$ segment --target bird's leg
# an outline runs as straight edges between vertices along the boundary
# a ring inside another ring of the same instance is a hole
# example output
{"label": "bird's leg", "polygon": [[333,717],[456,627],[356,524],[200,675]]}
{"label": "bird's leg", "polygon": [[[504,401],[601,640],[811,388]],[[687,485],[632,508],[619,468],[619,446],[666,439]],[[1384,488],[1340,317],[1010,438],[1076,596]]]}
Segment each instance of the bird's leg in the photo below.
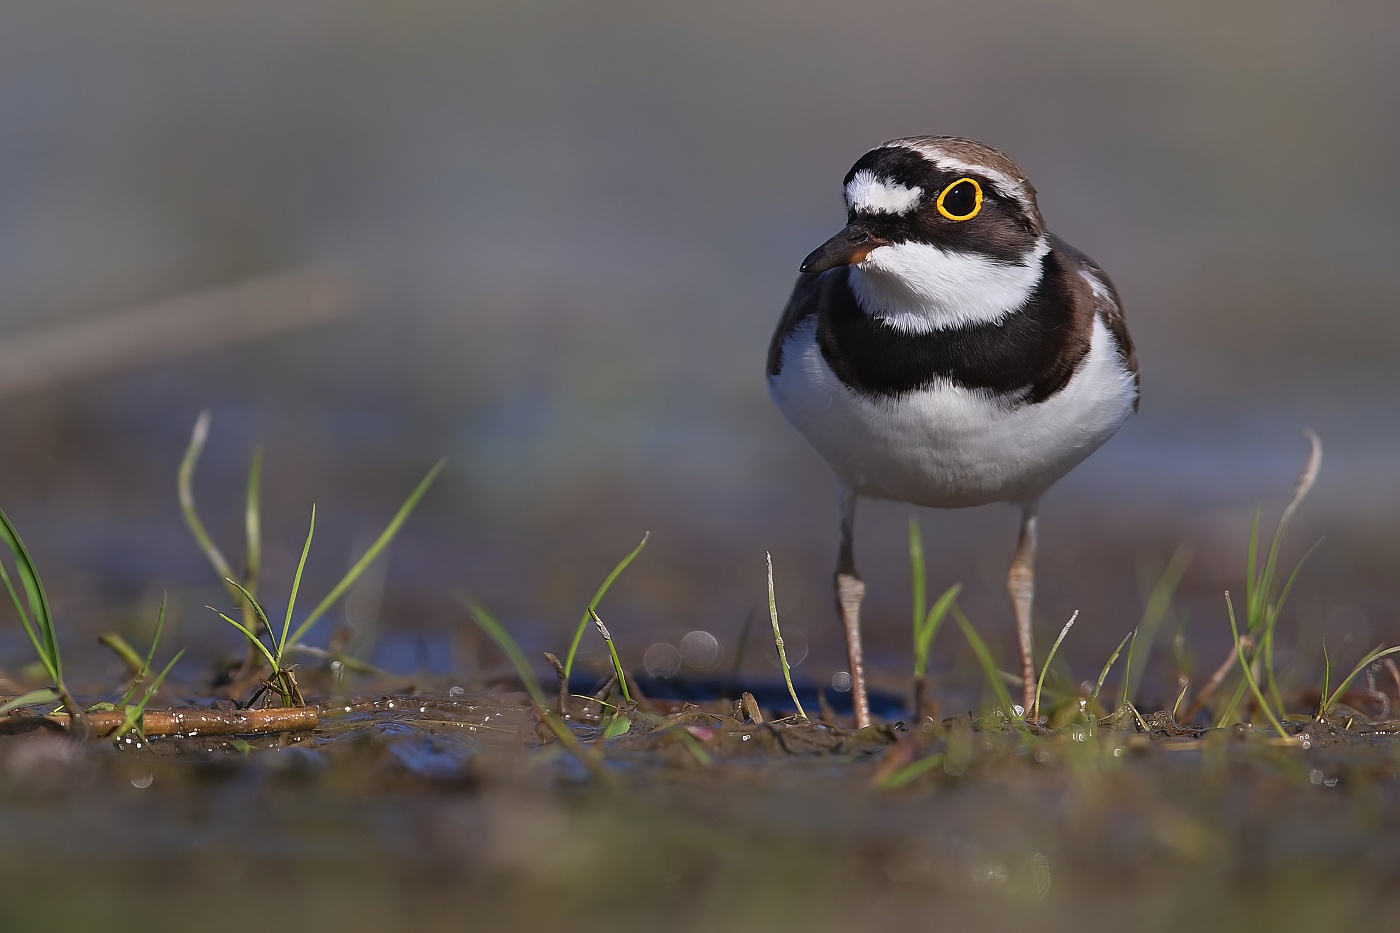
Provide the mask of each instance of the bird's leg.
{"label": "bird's leg", "polygon": [[1034,562],[1036,547],[1036,502],[1023,505],[1018,545],[1008,578],[1008,591],[1013,604],[1017,625],[1023,681],[1023,708],[1028,719],[1033,722],[1039,710],[1033,710],[1036,678],[1033,652],[1031,620],[1034,589]]}
{"label": "bird's leg", "polygon": [[843,483],[840,494],[841,516],[841,539],[839,559],[835,577],[835,588],[838,612],[845,632],[851,680],[852,702],[856,728],[865,728],[871,723],[860,630],[860,608],[865,590],[864,584],[858,575],[853,558],[853,539],[857,494]]}

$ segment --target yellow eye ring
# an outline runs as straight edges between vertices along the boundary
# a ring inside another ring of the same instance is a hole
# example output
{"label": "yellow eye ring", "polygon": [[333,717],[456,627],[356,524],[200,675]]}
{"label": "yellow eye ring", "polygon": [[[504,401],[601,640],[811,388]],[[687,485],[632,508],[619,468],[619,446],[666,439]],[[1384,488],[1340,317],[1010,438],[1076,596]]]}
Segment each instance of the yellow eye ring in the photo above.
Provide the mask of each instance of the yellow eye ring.
{"label": "yellow eye ring", "polygon": [[[980,211],[983,201],[983,193],[979,183],[974,178],[965,177],[957,180],[947,186],[939,195],[936,202],[937,209],[942,216],[953,221],[966,221],[976,216]],[[974,200],[971,209],[961,214],[952,213],[945,205],[945,200],[952,191],[965,183],[970,184],[973,189]]]}

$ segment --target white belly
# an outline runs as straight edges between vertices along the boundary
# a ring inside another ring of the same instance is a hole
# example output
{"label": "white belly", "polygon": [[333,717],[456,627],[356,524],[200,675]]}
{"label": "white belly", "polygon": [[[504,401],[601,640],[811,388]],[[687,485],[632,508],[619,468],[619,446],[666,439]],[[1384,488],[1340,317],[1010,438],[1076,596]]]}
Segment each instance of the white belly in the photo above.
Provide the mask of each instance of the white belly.
{"label": "white belly", "polygon": [[1096,317],[1090,350],[1064,389],[1044,402],[1013,407],[984,391],[966,389],[945,381],[896,399],[872,399],[852,393],[828,367],[815,340],[816,316],[802,323],[784,344],[782,373],[769,377],[770,392],[781,411],[827,461],[841,479],[861,495],[941,508],[958,508],[1001,501],[1026,502],[1036,498],[1111,437],[1133,410],[1136,391],[1133,375],[1125,371],[1109,331]]}

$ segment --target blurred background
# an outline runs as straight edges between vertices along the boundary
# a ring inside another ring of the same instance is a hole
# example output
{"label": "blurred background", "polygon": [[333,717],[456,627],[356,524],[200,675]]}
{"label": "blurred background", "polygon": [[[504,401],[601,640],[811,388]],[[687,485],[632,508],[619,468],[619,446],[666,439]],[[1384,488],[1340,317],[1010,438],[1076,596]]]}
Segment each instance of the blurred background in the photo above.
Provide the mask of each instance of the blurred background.
{"label": "blurred background", "polygon": [[[803,256],[843,223],[839,181],[858,155],[887,138],[918,133],[970,135],[1007,151],[1035,182],[1049,226],[1109,269],[1123,295],[1144,372],[1142,413],[1045,501],[1038,620],[1044,641],[1075,608],[1083,614],[1065,653],[1085,676],[1140,618],[1145,593],[1180,544],[1195,554],[1176,607],[1204,669],[1229,643],[1221,590],[1243,591],[1245,544],[1256,505],[1270,530],[1307,455],[1302,428],[1316,428],[1326,447],[1321,478],[1283,553],[1288,565],[1321,536],[1285,617],[1309,658],[1324,631],[1335,659],[1397,637],[1398,374],[1396,143],[1400,143],[1400,7],[1371,3],[1340,11],[1299,1],[1145,7],[1106,3],[432,3],[32,3],[0,10],[0,500],[36,554],[78,670],[97,678],[117,663],[94,647],[100,630],[146,638],[162,589],[172,594],[172,644],[191,646],[181,671],[194,680],[239,644],[203,605],[228,601],[183,530],[174,473],[198,411],[214,414],[196,491],[212,532],[237,559],[242,487],[253,446],[264,445],[268,594],[284,594],[313,501],[320,510],[307,587],[324,592],[440,455],[451,465],[393,548],[382,579],[367,580],[335,620],[380,630],[373,657],[393,670],[468,678],[482,663],[453,594],[468,591],[496,610],[532,652],[561,649],[598,581],[649,530],[652,542],[602,605],[628,665],[681,647],[691,674],[731,666],[744,622],[764,607],[763,551],[774,552],[779,602],[799,677],[822,684],[845,665],[829,591],[837,517],[827,469],[771,407],[762,375],[766,344]],[[921,514],[934,592],[962,580],[966,607],[1008,664],[1014,650],[1003,584],[1017,519],[1008,507]],[[857,538],[877,681],[901,689],[909,663],[906,506],[865,506]],[[948,631],[935,646],[935,674],[976,677],[964,645]],[[17,625],[0,626],[0,667],[28,659]],[[774,675],[757,645],[742,664],[755,678]],[[1159,652],[1162,693],[1173,693],[1167,652]]]}

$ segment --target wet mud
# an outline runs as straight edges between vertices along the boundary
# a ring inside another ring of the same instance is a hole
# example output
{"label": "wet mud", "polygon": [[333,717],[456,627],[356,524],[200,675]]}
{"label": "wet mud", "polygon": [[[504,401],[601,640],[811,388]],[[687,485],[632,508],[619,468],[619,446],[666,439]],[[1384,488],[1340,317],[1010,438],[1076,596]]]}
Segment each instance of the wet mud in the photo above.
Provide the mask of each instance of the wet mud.
{"label": "wet mud", "polygon": [[157,737],[145,745],[74,742],[51,729],[0,738],[0,929],[641,929],[1095,929],[1127,922],[1148,931],[1204,922],[1221,929],[1315,930],[1386,921],[1400,905],[1400,746],[1389,724],[1295,722],[1286,741],[1268,729],[1180,727],[1167,714],[1117,716],[1039,734],[972,717],[881,724],[863,731],[787,719],[752,722],[742,703],[642,703],[625,733],[605,739],[605,720],[575,708],[568,747],[548,731],[524,693],[452,693],[322,702],[316,730],[249,737]]}

